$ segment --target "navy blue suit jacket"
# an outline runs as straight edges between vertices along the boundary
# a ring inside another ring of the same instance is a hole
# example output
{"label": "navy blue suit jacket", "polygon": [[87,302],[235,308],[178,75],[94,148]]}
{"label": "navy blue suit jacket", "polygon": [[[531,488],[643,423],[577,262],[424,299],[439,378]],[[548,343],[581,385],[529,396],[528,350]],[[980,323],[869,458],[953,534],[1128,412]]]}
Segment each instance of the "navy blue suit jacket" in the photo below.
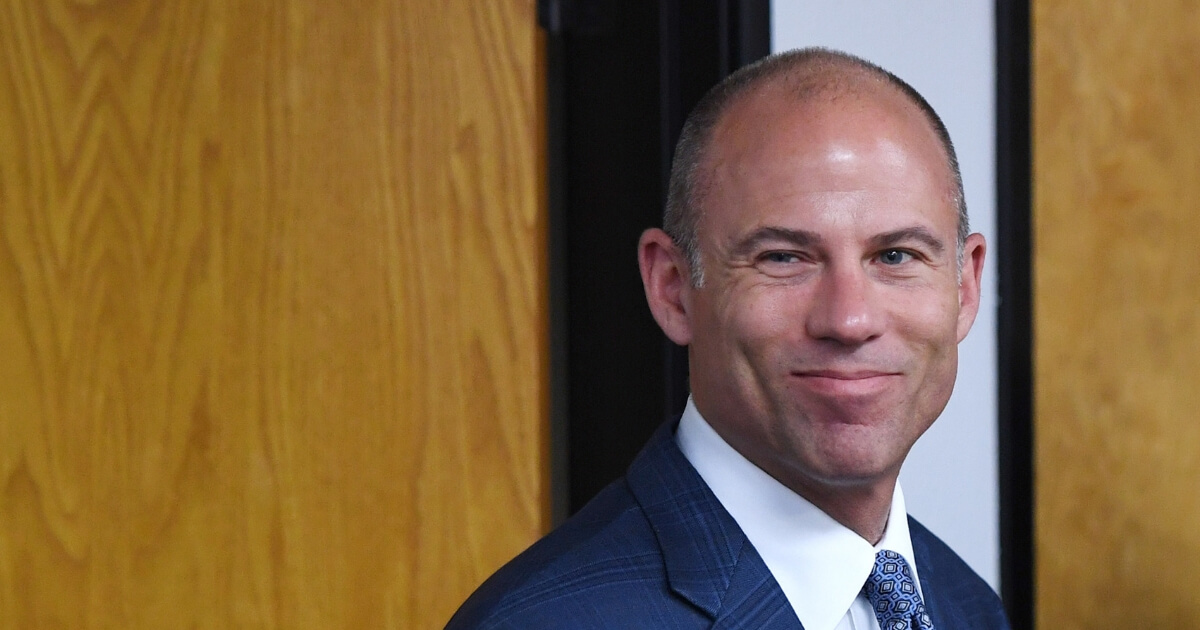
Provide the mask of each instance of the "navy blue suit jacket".
{"label": "navy blue suit jacket", "polygon": [[[754,547],[680,451],[673,438],[675,423],[665,424],[632,463],[625,478],[610,485],[568,521],[499,570],[468,599],[450,621],[447,629],[493,629],[706,628],[770,630],[801,630],[801,625],[785,596]],[[937,630],[985,630],[1009,628],[998,596],[952,550],[910,517],[910,533],[927,609]]]}

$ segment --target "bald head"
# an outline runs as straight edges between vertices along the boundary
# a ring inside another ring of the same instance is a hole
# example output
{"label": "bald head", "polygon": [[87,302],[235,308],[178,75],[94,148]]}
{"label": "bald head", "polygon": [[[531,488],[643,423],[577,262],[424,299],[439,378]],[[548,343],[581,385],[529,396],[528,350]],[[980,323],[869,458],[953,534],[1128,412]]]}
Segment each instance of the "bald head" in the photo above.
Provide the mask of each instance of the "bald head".
{"label": "bald head", "polygon": [[[776,54],[738,70],[708,92],[692,111],[685,123],[675,152],[664,219],[664,229],[685,255],[689,264],[692,283],[701,287],[704,279],[698,241],[698,228],[708,190],[712,183],[711,158],[716,130],[735,106],[750,96],[766,93],[801,107],[811,105],[837,107],[859,100],[893,102],[916,111],[942,148],[951,195],[958,214],[957,236],[960,264],[962,245],[970,232],[960,172],[952,142],[944,125],[927,101],[907,83],[877,65],[848,54],[821,48],[808,48]],[[752,121],[769,128],[773,121]]]}

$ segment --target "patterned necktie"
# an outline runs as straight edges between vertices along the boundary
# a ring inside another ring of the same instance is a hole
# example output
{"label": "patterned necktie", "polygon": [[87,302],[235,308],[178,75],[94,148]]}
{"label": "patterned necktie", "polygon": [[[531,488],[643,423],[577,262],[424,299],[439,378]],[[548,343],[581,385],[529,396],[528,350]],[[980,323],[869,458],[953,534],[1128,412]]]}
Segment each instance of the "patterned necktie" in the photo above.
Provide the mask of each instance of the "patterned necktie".
{"label": "patterned necktie", "polygon": [[935,630],[918,592],[908,564],[898,553],[887,550],[877,552],[874,569],[862,588],[872,606],[882,630]]}

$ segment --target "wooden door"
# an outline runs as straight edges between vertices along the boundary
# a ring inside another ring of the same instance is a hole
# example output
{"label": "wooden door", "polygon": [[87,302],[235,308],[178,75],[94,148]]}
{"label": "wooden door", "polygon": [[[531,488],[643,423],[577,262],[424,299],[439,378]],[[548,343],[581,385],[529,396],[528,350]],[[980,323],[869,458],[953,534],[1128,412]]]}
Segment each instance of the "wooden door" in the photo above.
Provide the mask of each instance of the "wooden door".
{"label": "wooden door", "polygon": [[547,528],[547,374],[541,59],[533,0],[378,0],[350,3],[291,0],[26,0],[0,3],[0,628],[439,628],[474,585]]}
{"label": "wooden door", "polygon": [[1034,1],[1034,142],[1036,534],[1038,628],[1200,628],[1200,597],[1196,596],[1194,569],[1200,562],[1200,250],[1200,5],[1187,0],[1090,2],[1082,0]]}

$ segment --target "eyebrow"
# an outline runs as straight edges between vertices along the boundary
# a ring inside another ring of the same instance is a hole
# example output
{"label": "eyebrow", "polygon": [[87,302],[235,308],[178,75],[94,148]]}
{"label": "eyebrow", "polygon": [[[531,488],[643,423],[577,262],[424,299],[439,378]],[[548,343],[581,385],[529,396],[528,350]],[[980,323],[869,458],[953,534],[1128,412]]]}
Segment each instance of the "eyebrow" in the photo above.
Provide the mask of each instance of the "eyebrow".
{"label": "eyebrow", "polygon": [[803,230],[796,230],[778,227],[762,227],[752,232],[736,243],[731,251],[734,257],[742,257],[748,255],[756,249],[764,242],[770,241],[777,242],[785,242],[797,247],[811,247],[820,243],[822,239],[815,233]]}
{"label": "eyebrow", "polygon": [[920,242],[932,250],[935,255],[940,255],[947,249],[943,240],[937,237],[933,232],[922,226],[914,226],[880,234],[872,237],[870,241],[873,248],[882,249],[913,241]]}
{"label": "eyebrow", "polygon": [[[800,248],[818,246],[823,240],[818,234],[808,231],[769,226],[755,230],[736,243],[731,251],[735,257],[742,257],[750,254],[764,242],[784,242]],[[883,249],[914,241],[921,243],[932,250],[935,255],[939,255],[946,251],[946,243],[927,228],[919,225],[874,235],[869,241],[872,248]]]}

